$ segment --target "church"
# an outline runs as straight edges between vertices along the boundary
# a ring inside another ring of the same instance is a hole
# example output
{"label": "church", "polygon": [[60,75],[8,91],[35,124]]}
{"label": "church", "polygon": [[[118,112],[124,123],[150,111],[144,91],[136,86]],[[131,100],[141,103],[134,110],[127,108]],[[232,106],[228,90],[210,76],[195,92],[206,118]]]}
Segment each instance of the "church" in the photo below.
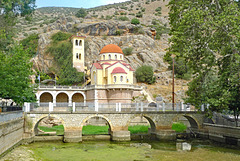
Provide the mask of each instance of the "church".
{"label": "church", "polygon": [[[87,87],[85,92],[86,94],[86,102],[93,102],[97,101],[100,103],[131,103],[133,96],[139,95],[142,88],[133,84],[133,79],[134,81],[133,75],[134,71],[130,64],[126,63],[124,60],[124,54],[121,48],[114,44],[110,44],[103,47],[99,53],[99,60],[93,63],[90,69],[91,76],[91,85]],[[79,71],[84,71],[84,59],[85,55],[84,50],[84,38],[86,37],[80,36],[72,36],[73,50],[73,66]]]}

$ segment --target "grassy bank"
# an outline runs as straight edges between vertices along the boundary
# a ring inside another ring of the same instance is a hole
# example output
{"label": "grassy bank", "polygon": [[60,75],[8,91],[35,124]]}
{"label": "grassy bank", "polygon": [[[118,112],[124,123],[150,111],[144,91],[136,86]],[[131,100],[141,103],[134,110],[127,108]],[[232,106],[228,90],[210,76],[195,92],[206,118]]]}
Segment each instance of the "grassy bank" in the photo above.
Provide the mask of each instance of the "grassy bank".
{"label": "grassy bank", "polygon": [[[108,134],[108,131],[109,127],[107,126],[102,126],[86,125],[88,126],[83,126],[82,133],[84,135],[89,135],[104,134]],[[43,131],[48,132],[52,132],[56,131],[56,134],[59,135],[64,135],[64,129],[63,125],[58,125],[60,126],[53,126],[52,128],[48,127],[40,126],[38,128]],[[143,133],[147,133],[150,126],[138,125],[134,125],[136,126],[129,126],[128,129],[129,130],[131,134]]]}

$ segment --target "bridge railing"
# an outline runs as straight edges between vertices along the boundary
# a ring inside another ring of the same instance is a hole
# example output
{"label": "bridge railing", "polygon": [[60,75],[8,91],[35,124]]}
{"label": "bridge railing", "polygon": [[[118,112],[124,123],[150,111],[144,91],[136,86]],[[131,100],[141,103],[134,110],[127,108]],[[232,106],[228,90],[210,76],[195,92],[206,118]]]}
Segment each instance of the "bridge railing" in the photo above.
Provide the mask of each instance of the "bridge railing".
{"label": "bridge railing", "polygon": [[[66,102],[53,104],[52,102],[47,103],[47,102],[43,103],[26,103],[24,109],[25,112],[35,111],[36,112],[73,112],[71,113],[78,112],[148,112],[146,111],[156,112],[163,111],[161,112],[172,111],[178,112],[185,111],[197,111],[194,106],[187,104],[180,103],[176,103],[175,102],[174,107],[172,103],[142,103],[144,102],[136,103],[107,103],[87,102],[74,102],[70,104]],[[204,111],[204,108],[200,110]]]}

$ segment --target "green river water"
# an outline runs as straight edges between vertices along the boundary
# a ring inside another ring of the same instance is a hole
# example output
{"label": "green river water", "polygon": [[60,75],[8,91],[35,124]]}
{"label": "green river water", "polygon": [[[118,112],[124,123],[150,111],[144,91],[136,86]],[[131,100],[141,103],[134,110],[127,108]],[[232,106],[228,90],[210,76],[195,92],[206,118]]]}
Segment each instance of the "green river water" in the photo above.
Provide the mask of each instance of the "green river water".
{"label": "green river water", "polygon": [[186,141],[191,144],[191,151],[176,150],[176,142],[161,142],[157,141],[141,142],[143,143],[133,141],[124,143],[119,143],[107,141],[87,141],[80,143],[73,143],[51,142],[37,142],[27,145],[22,145],[14,149],[1,159],[0,160],[3,161],[11,160],[16,161],[33,161],[37,160],[46,161],[111,161],[156,161],[160,160],[167,161],[181,161],[185,160],[194,161],[212,161],[240,161],[240,148],[235,146],[229,146],[217,144],[213,144],[208,141],[195,140],[191,141]]}

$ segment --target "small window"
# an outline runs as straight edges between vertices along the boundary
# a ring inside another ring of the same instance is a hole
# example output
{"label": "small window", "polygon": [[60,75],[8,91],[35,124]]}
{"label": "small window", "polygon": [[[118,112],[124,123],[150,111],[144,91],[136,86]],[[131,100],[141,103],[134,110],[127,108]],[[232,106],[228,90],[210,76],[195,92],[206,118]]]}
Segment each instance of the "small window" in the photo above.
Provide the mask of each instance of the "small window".
{"label": "small window", "polygon": [[114,84],[117,80],[117,78],[118,77],[114,76]]}
{"label": "small window", "polygon": [[129,79],[126,79],[127,83],[129,82]]}
{"label": "small window", "polygon": [[122,59],[122,54],[120,57],[121,61]]}
{"label": "small window", "polygon": [[117,55],[115,55],[115,60],[117,60]]}
{"label": "small window", "polygon": [[79,57],[77,52],[76,55],[76,59],[80,58]]}
{"label": "small window", "polygon": [[103,60],[105,60],[105,55],[103,55]]}
{"label": "small window", "polygon": [[81,60],[81,52],[79,55],[79,60]]}
{"label": "small window", "polygon": [[79,40],[79,46],[82,46],[82,40]]}
{"label": "small window", "polygon": [[120,76],[120,81],[123,82],[123,76]]}
{"label": "small window", "polygon": [[76,46],[78,46],[78,40],[76,40],[75,43]]}
{"label": "small window", "polygon": [[109,60],[111,60],[111,55],[109,53]]}

